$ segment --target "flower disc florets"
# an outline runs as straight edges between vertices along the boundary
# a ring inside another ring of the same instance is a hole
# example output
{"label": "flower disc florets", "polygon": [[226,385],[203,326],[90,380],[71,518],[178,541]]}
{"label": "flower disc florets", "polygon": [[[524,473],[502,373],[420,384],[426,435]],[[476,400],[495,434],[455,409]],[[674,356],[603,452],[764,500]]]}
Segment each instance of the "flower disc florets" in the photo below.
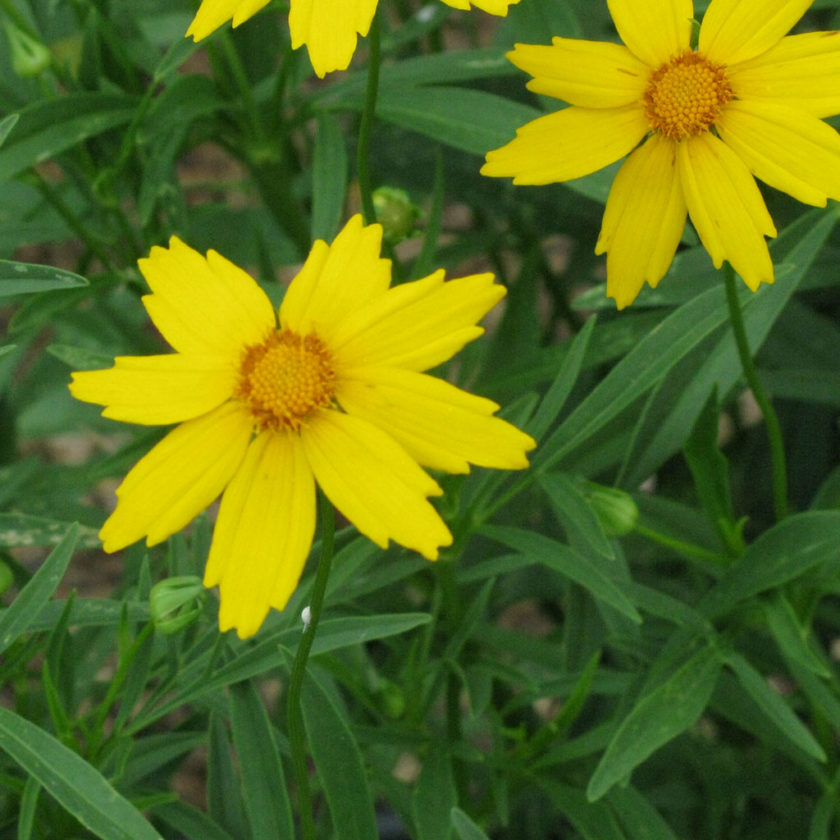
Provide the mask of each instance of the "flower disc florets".
{"label": "flower disc florets", "polygon": [[724,67],[712,63],[696,52],[688,52],[673,58],[659,67],[651,76],[643,98],[645,113],[653,130],[669,138],[677,140],[706,131],[717,119],[722,107],[735,96],[726,75]]}
{"label": "flower disc florets", "polygon": [[335,374],[329,352],[323,342],[314,334],[301,336],[289,330],[275,330],[261,344],[249,346],[243,354],[235,394],[248,408],[254,417],[257,428],[276,430],[298,430],[311,413],[330,404],[334,396]]}

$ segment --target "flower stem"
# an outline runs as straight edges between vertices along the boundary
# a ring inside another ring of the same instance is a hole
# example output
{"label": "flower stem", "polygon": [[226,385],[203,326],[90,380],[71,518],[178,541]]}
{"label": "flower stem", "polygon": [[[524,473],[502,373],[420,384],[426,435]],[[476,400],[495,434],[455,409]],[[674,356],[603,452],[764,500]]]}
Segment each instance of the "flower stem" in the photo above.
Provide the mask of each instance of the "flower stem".
{"label": "flower stem", "polygon": [[319,494],[319,520],[321,524],[321,554],[310,598],[310,614],[308,623],[304,628],[292,667],[287,698],[287,722],[293,768],[297,790],[302,840],[315,840],[315,830],[307,764],[306,740],[301,705],[301,693],[308,660],[320,616],[331,566],[334,541],[334,512],[332,506],[323,494]]}
{"label": "flower stem", "polygon": [[773,474],[773,488],[774,504],[777,521],[783,519],[788,513],[786,460],[779,421],[768,396],[760,381],[751,353],[737,292],[734,270],[727,262],[723,271],[730,319],[744,375],[749,386],[764,417],[770,445]]}
{"label": "flower stem", "polygon": [[369,55],[367,84],[365,104],[360,123],[357,153],[357,173],[363,213],[366,225],[376,222],[370,172],[370,136],[375,113],[379,82],[380,58],[380,31],[378,15],[374,14],[369,33]]}

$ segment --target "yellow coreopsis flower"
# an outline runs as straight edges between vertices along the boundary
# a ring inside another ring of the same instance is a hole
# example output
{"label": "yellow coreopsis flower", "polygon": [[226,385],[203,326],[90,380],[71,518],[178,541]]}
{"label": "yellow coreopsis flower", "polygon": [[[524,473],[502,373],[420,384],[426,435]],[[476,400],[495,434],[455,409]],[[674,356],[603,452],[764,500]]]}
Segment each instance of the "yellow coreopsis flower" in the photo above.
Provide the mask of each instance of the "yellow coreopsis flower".
{"label": "yellow coreopsis flower", "polygon": [[[317,75],[323,78],[326,73],[347,68],[356,49],[357,36],[367,36],[379,0],[291,0],[289,18],[292,47],[296,49],[305,44],[313,67]],[[271,0],[203,0],[186,34],[199,42],[228,21],[235,27],[247,20],[268,4]],[[491,14],[505,16],[510,5],[516,4],[520,0],[442,0],[445,4],[457,9],[468,10],[473,6]]]}
{"label": "yellow coreopsis flower", "polygon": [[607,292],[621,308],[633,302],[645,281],[655,287],[667,270],[682,236],[687,214],[718,269],[726,259],[753,290],[775,278],[765,238],[777,234],[753,176],[809,205],[825,206],[827,198],[840,199],[840,135],[820,118],[840,113],[840,32],[815,32],[783,37],[811,5],[812,0],[711,0],[700,29],[697,50],[691,50],[692,0],[607,0],[613,21],[625,45],[556,38],[551,46],[517,45],[508,58],[533,76],[529,89],[565,100],[572,106],[525,124],[509,144],[489,153],[481,173],[492,176],[513,176],[515,184],[546,184],[585,176],[629,154],[616,176],[608,200],[595,253],[607,253]]}
{"label": "yellow coreopsis flower", "polygon": [[220,629],[235,628],[242,639],[257,632],[270,607],[282,609],[296,586],[315,533],[315,483],[359,531],[384,548],[391,539],[432,559],[452,540],[448,529],[426,498],[443,492],[420,465],[452,473],[468,473],[470,464],[506,469],[524,469],[533,439],[494,415],[498,405],[422,372],[445,361],[484,331],[476,324],[506,293],[487,273],[444,282],[444,271],[390,289],[390,261],[380,258],[381,226],[366,226],[355,215],[330,246],[319,239],[284,297],[278,319],[268,297],[250,276],[213,250],[205,258],[175,237],[138,263],[153,293],[143,298],[144,306],[175,354],[117,358],[111,369],[74,373],[70,390],[77,399],[104,405],[103,416],[137,424],[179,424],[131,469],[117,491],[118,505],[99,533],[107,552],[116,551],[144,537],[153,546],[179,530],[223,493],[203,583],[220,586]]}

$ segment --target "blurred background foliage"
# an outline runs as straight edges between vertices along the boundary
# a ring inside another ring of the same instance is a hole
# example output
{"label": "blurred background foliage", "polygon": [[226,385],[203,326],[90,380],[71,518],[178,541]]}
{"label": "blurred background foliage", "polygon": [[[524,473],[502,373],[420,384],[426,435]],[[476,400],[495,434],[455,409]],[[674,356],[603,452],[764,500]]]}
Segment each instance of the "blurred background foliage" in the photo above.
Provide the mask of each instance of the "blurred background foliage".
{"label": "blurred background foliage", "polygon": [[[446,478],[439,508],[456,535],[459,554],[433,565],[397,547],[385,552],[344,528],[305,688],[304,716],[313,765],[319,837],[343,840],[410,837],[416,840],[787,840],[840,838],[840,601],[840,351],[837,207],[814,211],[770,190],[763,191],[781,235],[771,245],[778,282],[741,296],[751,346],[781,418],[788,460],[792,515],[776,523],[764,426],[743,384],[720,278],[689,227],[669,275],[621,314],[604,295],[604,262],[592,254],[614,168],[573,183],[524,189],[478,175],[483,153],[508,141],[519,125],[560,103],[526,92],[525,77],[503,58],[514,42],[549,43],[553,35],[615,40],[606,4],[589,0],[521,0],[504,19],[406,0],[380,0],[383,60],[370,164],[398,281],[445,266],[451,276],[489,268],[509,288],[506,305],[444,375],[491,398],[540,441],[530,472]],[[185,838],[207,840],[292,837],[295,807],[282,700],[313,572],[310,567],[291,603],[247,643],[217,633],[215,596],[193,586],[207,559],[212,513],[153,551],[137,544],[113,559],[102,554],[96,534],[110,507],[116,482],[164,431],[117,426],[68,394],[69,370],[109,366],[114,355],[163,352],[139,300],[145,289],[135,261],[175,233],[198,250],[215,249],[252,272],[276,303],[316,236],[330,239],[359,204],[355,147],[366,82],[366,41],[349,71],[315,79],[304,51],[290,51],[285,3],[277,2],[236,31],[225,27],[199,47],[183,37],[195,9],[183,0],[1,0],[0,10],[0,590],[0,838]],[[816,0],[798,30],[840,27],[837,0]]]}

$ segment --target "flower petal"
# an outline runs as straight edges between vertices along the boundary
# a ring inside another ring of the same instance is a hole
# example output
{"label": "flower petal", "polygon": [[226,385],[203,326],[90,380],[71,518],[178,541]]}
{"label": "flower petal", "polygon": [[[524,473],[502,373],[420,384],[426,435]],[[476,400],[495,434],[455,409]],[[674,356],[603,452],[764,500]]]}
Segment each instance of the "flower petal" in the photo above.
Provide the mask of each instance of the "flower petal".
{"label": "flower petal", "polygon": [[378,367],[354,371],[353,379],[342,381],[337,398],[347,413],[365,419],[387,433],[405,448],[408,453],[422,465],[452,473],[468,473],[470,464],[503,469],[523,469],[529,465],[525,453],[536,447],[533,439],[502,419],[491,416],[499,407],[495,402],[468,393],[443,380],[415,372]]}
{"label": "flower petal", "polygon": [[[472,0],[472,6],[488,13],[504,17],[507,15],[508,7],[519,2],[519,0]],[[470,0],[441,0],[446,4],[454,8],[466,10],[471,8]]]}
{"label": "flower petal", "polygon": [[330,346],[340,376],[351,375],[354,368],[378,365],[424,370],[448,360],[466,344],[482,334],[484,329],[475,325],[505,294],[506,290],[495,282],[492,274],[473,275],[444,282],[444,271],[440,270],[425,278],[397,286],[367,306],[350,313],[334,336]]}
{"label": "flower petal", "polygon": [[153,294],[144,296],[143,301],[150,316],[162,335],[175,350],[190,355],[229,356],[237,361],[244,345],[261,342],[268,331],[277,325],[271,302],[261,288],[248,274],[214,251],[209,251],[206,258],[173,235],[168,248],[153,247],[148,258],[139,260],[138,264]]}
{"label": "flower petal", "polygon": [[452,538],[448,529],[426,497],[441,494],[441,489],[391,437],[365,420],[335,411],[324,411],[312,418],[311,423],[302,429],[301,440],[309,463],[321,488],[336,508],[354,524],[359,531],[383,548],[387,547],[389,539],[419,552],[429,559],[437,559],[439,547],[451,544]]}
{"label": "flower petal", "polygon": [[356,49],[357,35],[367,36],[379,0],[291,0],[289,19],[292,45],[295,49],[306,43],[312,65],[317,75],[322,78],[329,72],[347,69]]}
{"label": "flower petal", "polygon": [[689,49],[693,14],[692,0],[608,0],[608,6],[619,36],[635,56],[655,70],[670,58]]}
{"label": "flower petal", "polygon": [[380,257],[383,228],[377,224],[365,226],[359,214],[351,218],[330,246],[320,240],[316,241],[302,269],[291,282],[280,308],[280,325],[303,335],[316,330],[321,339],[332,345],[332,337],[349,313],[382,296],[389,288],[391,276],[391,262]]}
{"label": "flower petal", "polygon": [[676,145],[679,174],[690,217],[704,246],[710,254],[717,269],[725,258],[754,292],[762,282],[772,283],[774,278],[773,267],[764,236],[776,236],[776,231],[757,186],[745,163],[725,144],[710,132],[685,139]]}
{"label": "flower petal", "polygon": [[818,206],[826,206],[827,198],[840,199],[840,135],[830,126],[810,115],[786,106],[769,102],[751,101],[733,101],[726,107],[716,123],[720,136],[743,160],[755,176],[771,186],[787,193],[802,202]]}
{"label": "flower petal", "polygon": [[270,608],[283,609],[297,585],[312,544],[315,530],[315,482],[297,435],[264,433],[252,441],[242,462],[224,493],[220,507],[204,578],[205,587],[220,586],[220,628],[222,632],[234,627],[240,638],[247,638],[257,632]]}
{"label": "flower petal", "polygon": [[231,401],[200,417],[186,422],[173,429],[134,466],[117,490],[118,502],[116,509],[101,528],[100,535],[106,552],[114,552],[146,536],[148,546],[159,543],[186,525],[218,497],[241,463],[251,436],[252,419],[238,403]]}
{"label": "flower petal", "polygon": [[798,21],[814,0],[761,0],[757,2],[745,2],[741,0],[711,0],[703,19],[700,31],[698,49],[713,63],[732,65],[754,58],[775,46]]}
{"label": "flower petal", "polygon": [[654,288],[667,271],[681,238],[686,222],[686,206],[676,168],[676,143],[659,135],[654,135],[631,154],[617,173],[610,192],[595,253],[607,252],[607,294],[615,299],[619,310],[632,303],[646,281]]}
{"label": "flower petal", "polygon": [[616,108],[639,101],[644,93],[650,74],[650,68],[638,59],[624,46],[607,42],[592,42],[583,40],[554,37],[551,46],[519,44],[506,56],[513,64],[535,78],[526,85],[533,92],[551,96],[585,108]]}
{"label": "flower petal", "polygon": [[488,176],[513,177],[513,184],[539,185],[569,180],[590,174],[614,162],[630,152],[650,129],[641,105],[634,104],[620,108],[595,109],[572,107],[540,117],[517,130],[517,136],[505,146],[487,153],[481,173]]}
{"label": "flower petal", "polygon": [[234,28],[247,20],[268,4],[271,0],[203,0],[190,26],[186,32],[186,36],[192,36],[196,42],[202,40],[229,20],[232,20]]}
{"label": "flower petal", "polygon": [[815,117],[826,117],[840,113],[840,31],[827,31],[799,34],[783,38],[778,44],[755,58],[727,69],[727,76],[738,98],[745,101],[756,98],[773,100],[806,111]]}
{"label": "flower petal", "polygon": [[116,357],[112,369],[74,372],[70,390],[75,398],[105,406],[102,415],[115,420],[148,425],[176,423],[196,417],[218,407],[233,394],[236,372],[229,359],[212,357],[172,354],[158,356]]}

